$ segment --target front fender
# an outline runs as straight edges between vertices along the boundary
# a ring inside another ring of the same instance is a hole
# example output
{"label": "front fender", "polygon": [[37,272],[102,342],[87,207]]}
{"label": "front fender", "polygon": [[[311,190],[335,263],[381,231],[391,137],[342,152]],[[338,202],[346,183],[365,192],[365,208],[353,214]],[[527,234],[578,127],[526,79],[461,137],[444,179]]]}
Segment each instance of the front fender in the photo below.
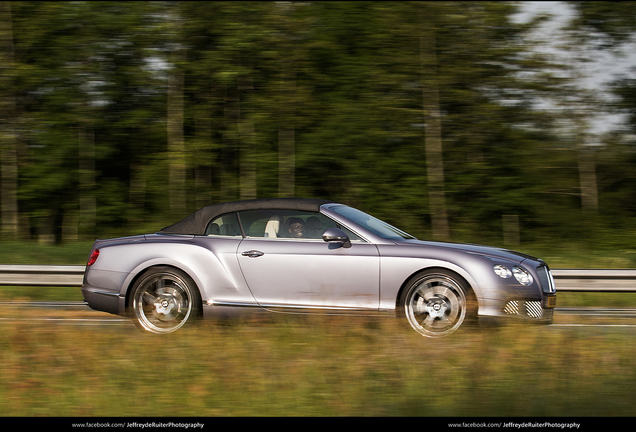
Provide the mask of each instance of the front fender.
{"label": "front fender", "polygon": [[481,286],[475,277],[463,267],[448,261],[425,258],[405,257],[390,257],[382,256],[381,261],[380,310],[391,310],[396,308],[398,298],[401,290],[406,282],[419,272],[432,268],[437,268],[451,271],[459,275],[469,284],[476,296],[478,301],[483,297]]}

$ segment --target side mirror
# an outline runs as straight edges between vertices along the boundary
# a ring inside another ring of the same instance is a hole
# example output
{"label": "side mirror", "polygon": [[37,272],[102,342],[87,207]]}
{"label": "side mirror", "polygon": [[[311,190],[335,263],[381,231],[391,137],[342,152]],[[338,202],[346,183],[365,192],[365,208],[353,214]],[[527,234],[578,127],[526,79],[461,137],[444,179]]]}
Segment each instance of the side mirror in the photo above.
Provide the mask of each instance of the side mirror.
{"label": "side mirror", "polygon": [[345,232],[340,229],[336,228],[330,228],[323,233],[322,237],[325,242],[336,243],[341,243],[342,247],[347,248],[351,248],[351,243],[349,238]]}

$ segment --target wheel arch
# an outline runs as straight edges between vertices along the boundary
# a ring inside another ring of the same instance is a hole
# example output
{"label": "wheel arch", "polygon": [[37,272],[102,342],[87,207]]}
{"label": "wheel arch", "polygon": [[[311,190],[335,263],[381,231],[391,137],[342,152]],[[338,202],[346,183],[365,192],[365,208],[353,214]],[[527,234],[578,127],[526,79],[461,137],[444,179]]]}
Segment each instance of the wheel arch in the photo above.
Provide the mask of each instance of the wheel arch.
{"label": "wheel arch", "polygon": [[479,304],[478,298],[473,285],[468,281],[466,277],[453,269],[441,266],[431,266],[429,267],[425,267],[415,271],[408,277],[404,280],[397,292],[395,303],[396,311],[401,308],[400,301],[404,291],[409,284],[421,274],[428,271],[438,271],[446,273],[450,273],[454,275],[467,287],[468,291],[466,294],[474,301],[475,307],[478,309],[474,312],[478,312]]}
{"label": "wheel arch", "polygon": [[124,310],[126,314],[130,306],[130,299],[133,287],[135,286],[136,282],[153,269],[164,268],[174,269],[182,272],[191,280],[194,285],[194,288],[199,300],[199,304],[202,304],[203,298],[201,292],[200,283],[195,276],[193,278],[193,273],[190,269],[177,265],[174,263],[164,263],[158,262],[156,263],[152,263],[140,269],[124,284],[125,288],[124,301]]}

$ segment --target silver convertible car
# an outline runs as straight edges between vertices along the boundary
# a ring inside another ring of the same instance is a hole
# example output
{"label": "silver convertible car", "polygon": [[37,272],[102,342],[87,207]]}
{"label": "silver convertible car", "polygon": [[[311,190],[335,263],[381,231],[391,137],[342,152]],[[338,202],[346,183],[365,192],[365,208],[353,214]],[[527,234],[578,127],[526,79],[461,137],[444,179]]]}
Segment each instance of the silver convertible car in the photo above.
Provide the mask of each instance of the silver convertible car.
{"label": "silver convertible car", "polygon": [[203,207],[184,219],[153,234],[95,241],[88,259],[82,290],[85,301],[92,309],[131,317],[140,328],[155,333],[170,333],[199,317],[226,317],[245,312],[352,314],[397,316],[425,337],[441,337],[453,333],[464,324],[485,317],[512,317],[530,322],[551,322],[556,299],[554,280],[545,262],[527,255],[493,247],[423,241],[355,208],[325,200],[290,198],[240,201]]}

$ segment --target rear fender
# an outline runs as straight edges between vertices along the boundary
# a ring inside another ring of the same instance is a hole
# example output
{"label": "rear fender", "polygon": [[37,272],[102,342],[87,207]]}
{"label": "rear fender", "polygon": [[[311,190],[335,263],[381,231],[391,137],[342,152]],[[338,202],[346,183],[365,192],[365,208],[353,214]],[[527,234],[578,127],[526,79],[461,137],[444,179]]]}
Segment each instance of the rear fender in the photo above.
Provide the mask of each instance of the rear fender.
{"label": "rear fender", "polygon": [[145,241],[121,244],[105,244],[100,247],[100,256],[93,266],[88,269],[87,273],[93,286],[119,293],[121,310],[125,307],[125,298],[136,279],[148,269],[157,266],[171,266],[184,272],[195,282],[204,303],[214,299],[224,299],[230,301],[247,301],[253,298],[246,286],[238,265],[236,254],[237,242],[218,242],[207,246],[184,240],[171,242],[163,240],[162,242]]}

